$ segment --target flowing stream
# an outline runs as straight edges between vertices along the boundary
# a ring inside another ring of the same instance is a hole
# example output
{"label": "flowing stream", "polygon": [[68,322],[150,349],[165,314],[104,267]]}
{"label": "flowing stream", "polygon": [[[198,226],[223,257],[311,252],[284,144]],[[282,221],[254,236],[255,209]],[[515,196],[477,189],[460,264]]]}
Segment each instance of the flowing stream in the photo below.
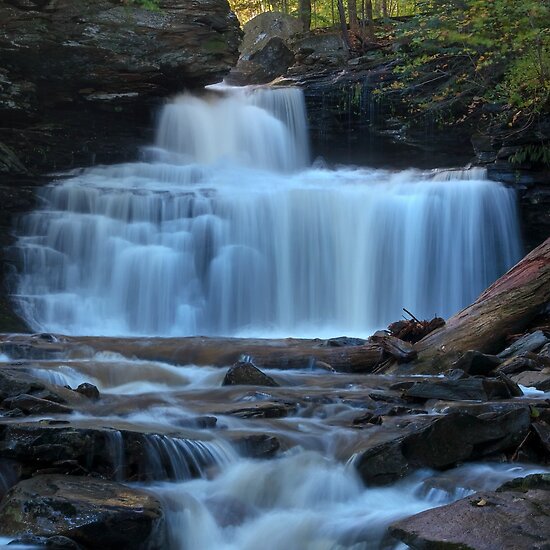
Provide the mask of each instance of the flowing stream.
{"label": "flowing stream", "polygon": [[[177,98],[160,112],[156,141],[139,162],[81,170],[59,179],[42,191],[43,207],[20,220],[17,245],[22,266],[16,282],[16,301],[34,330],[79,335],[190,335],[319,336],[344,334],[363,336],[401,317],[403,306],[419,317],[448,316],[466,305],[519,258],[521,251],[514,191],[486,179],[483,171],[395,172],[354,167],[328,168],[321,162],[310,163],[303,96],[297,89],[261,90],[210,91],[203,99],[186,95]],[[210,550],[367,550],[399,548],[385,533],[392,521],[542,469],[510,464],[473,464],[448,472],[423,471],[385,488],[365,487],[352,462],[365,438],[385,427],[355,428],[351,421],[360,414],[368,391],[387,389],[396,379],[315,371],[269,372],[280,384],[279,388],[221,387],[225,369],[132,360],[113,353],[92,354],[88,357],[24,361],[16,368],[32,368],[33,374],[50,382],[75,387],[85,381],[98,386],[102,401],[67,417],[73,426],[109,428],[108,453],[120,481],[126,480],[124,429],[145,433],[149,480],[143,485],[161,499],[167,515],[170,548]],[[276,436],[282,448],[274,459],[246,458],[235,442],[246,435]],[[0,472],[0,486],[9,484],[9,473]],[[272,413],[246,413],[255,407]]]}
{"label": "flowing stream", "polygon": [[[465,497],[478,490],[493,490],[508,480],[548,469],[519,464],[475,463],[444,472],[422,470],[388,487],[365,487],[353,464],[354,455],[368,438],[392,425],[388,416],[381,426],[354,427],[351,420],[364,412],[369,392],[386,390],[396,379],[384,376],[335,374],[320,370],[286,371],[266,371],[282,385],[278,388],[221,385],[226,369],[208,367],[176,366],[165,363],[131,360],[114,353],[99,353],[76,359],[31,361],[33,374],[47,381],[73,387],[85,381],[95,384],[103,395],[101,401],[65,418],[73,427],[110,429],[107,448],[119,480],[125,480],[125,449],[121,429],[148,434],[145,447],[149,482],[140,484],[162,501],[167,519],[169,548],[175,550],[256,550],[259,546],[268,550],[345,550],[372,550],[406,548],[387,536],[386,529],[392,521]],[[262,434],[277,437],[282,446],[275,458],[246,458],[235,443],[242,437]],[[246,415],[257,406],[288,404],[288,415]],[[217,416],[215,427],[200,425],[205,414]],[[0,487],[9,474],[0,472]]]}
{"label": "flowing stream", "polygon": [[261,90],[234,90],[204,99],[184,95],[167,104],[160,115],[155,146],[145,151],[142,162],[88,169],[58,181],[43,190],[44,207],[22,219],[18,244],[23,266],[16,285],[16,298],[23,315],[34,329],[68,334],[121,335],[333,336],[337,333],[363,337],[401,317],[403,306],[420,318],[451,315],[466,305],[522,256],[513,190],[485,179],[484,170],[424,172],[412,170],[397,172],[347,167],[332,169],[310,165],[303,97],[299,89]]}

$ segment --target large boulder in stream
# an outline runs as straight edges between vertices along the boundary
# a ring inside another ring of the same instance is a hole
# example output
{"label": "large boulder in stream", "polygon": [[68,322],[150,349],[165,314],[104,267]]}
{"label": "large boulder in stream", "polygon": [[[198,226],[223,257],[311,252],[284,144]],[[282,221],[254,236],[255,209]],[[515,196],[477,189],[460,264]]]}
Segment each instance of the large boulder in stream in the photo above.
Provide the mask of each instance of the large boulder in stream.
{"label": "large boulder in stream", "polygon": [[160,503],[151,495],[144,491],[101,479],[87,477],[43,475],[21,482],[11,489],[0,504],[0,534],[15,537],[31,536],[44,538],[47,546],[49,537],[64,537],[84,548],[117,549],[121,548],[150,549],[165,547],[164,515]]}
{"label": "large boulder in stream", "polygon": [[521,480],[506,484],[497,491],[489,492],[480,492],[451,504],[426,511],[395,523],[390,528],[390,534],[416,550],[514,550],[519,549],[540,550],[547,549],[550,538],[550,476],[534,475]]}
{"label": "large boulder in stream", "polygon": [[516,409],[509,411],[488,413],[477,416],[460,412],[453,412],[443,416],[425,415],[402,420],[386,421],[384,427],[371,435],[360,452],[356,454],[354,463],[364,481],[369,485],[380,485],[390,483],[418,468],[446,469],[460,462],[485,458],[503,452],[516,449],[528,432],[530,424],[530,411],[528,405],[524,406],[519,405]]}
{"label": "large boulder in stream", "polygon": [[231,385],[245,385],[262,386],[275,387],[279,385],[273,378],[265,374],[252,363],[248,361],[239,361],[230,367],[225,376],[222,385],[226,386]]}

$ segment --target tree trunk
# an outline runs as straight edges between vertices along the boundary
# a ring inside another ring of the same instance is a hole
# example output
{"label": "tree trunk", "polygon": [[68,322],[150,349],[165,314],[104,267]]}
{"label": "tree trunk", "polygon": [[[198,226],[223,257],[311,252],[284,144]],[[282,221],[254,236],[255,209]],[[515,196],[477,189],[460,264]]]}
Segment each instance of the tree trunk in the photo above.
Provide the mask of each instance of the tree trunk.
{"label": "tree trunk", "polygon": [[298,5],[299,3],[299,16],[304,28],[304,31],[309,31],[311,26],[311,0],[299,0]]}
{"label": "tree trunk", "polygon": [[348,0],[348,7],[349,21],[350,31],[358,36],[360,34],[360,30],[358,17],[357,12],[357,5],[356,0]]}
{"label": "tree trunk", "polygon": [[374,41],[375,36],[374,32],[373,13],[372,0],[365,0],[366,20],[366,36],[370,41]]}
{"label": "tree trunk", "polygon": [[431,333],[414,345],[419,357],[415,363],[415,372],[438,372],[467,351],[474,350],[489,354],[501,351],[505,345],[505,337],[519,332],[528,326],[529,322],[544,310],[550,303],[550,238],[524,258],[480,295],[474,303],[449,319],[444,327]]}
{"label": "tree trunk", "polygon": [[329,340],[325,342],[317,339],[312,340],[288,338],[284,339],[261,339],[189,337],[175,338],[137,338],[81,337],[63,336],[58,343],[34,338],[27,335],[2,335],[0,339],[0,353],[7,353],[15,359],[52,357],[59,353],[74,358],[89,357],[90,350],[118,353],[126,357],[134,357],[141,360],[166,362],[178,365],[194,364],[200,366],[229,366],[247,355],[260,368],[289,369],[298,369],[309,368],[319,362],[326,363],[339,372],[372,372],[386,357],[383,346],[379,343],[366,341],[361,345],[348,345],[340,340]]}
{"label": "tree trunk", "polygon": [[338,9],[343,40],[348,51],[351,50],[351,46],[349,37],[348,32],[346,19],[345,8],[344,10],[343,0],[337,0],[337,5]]}

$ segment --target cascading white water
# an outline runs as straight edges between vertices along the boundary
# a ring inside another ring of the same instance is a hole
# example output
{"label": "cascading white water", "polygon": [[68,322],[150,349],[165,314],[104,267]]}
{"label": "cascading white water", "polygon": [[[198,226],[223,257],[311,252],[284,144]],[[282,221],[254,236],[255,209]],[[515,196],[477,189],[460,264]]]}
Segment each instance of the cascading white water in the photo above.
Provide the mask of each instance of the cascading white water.
{"label": "cascading white water", "polygon": [[[115,478],[128,484],[131,478],[162,502],[168,536],[163,548],[170,550],[281,550],[400,550],[406,548],[386,533],[389,525],[398,519],[460,499],[478,490],[492,490],[512,479],[535,473],[548,473],[548,468],[514,463],[469,463],[444,472],[418,471],[390,486],[365,486],[354,466],[353,453],[367,445],[376,427],[358,429],[351,420],[365,412],[369,393],[407,378],[338,374],[325,371],[268,371],[282,386],[263,389],[220,385],[226,370],[212,367],[179,366],[126,359],[115,354],[95,354],[90,347],[80,359],[31,360],[32,374],[58,384],[75,384],[94,375],[102,396],[117,397],[100,399],[91,415],[83,412],[56,418],[59,425],[100,426],[106,435],[107,455]],[[314,408],[298,407],[291,416],[274,418],[242,418],[216,413],[217,429],[184,430],[188,436],[177,435],[186,416],[221,410],[221,403],[252,406],[271,394],[271,399],[300,400]],[[239,437],[274,435],[281,441],[282,451],[270,459],[238,456],[246,448],[238,445]],[[16,468],[5,460],[0,463],[0,494],[17,482]],[[128,447],[120,429],[133,430],[132,442]],[[25,423],[43,423],[43,414],[25,419]],[[131,473],[128,466],[139,457],[139,466]],[[12,357],[0,357],[14,369]],[[139,447],[134,437],[145,431]],[[392,421],[385,415],[381,430]],[[511,405],[495,402],[495,410]],[[415,417],[403,416],[404,425]],[[125,457],[134,456],[127,466]],[[11,540],[0,538],[0,545]]]}
{"label": "cascading white water", "polygon": [[230,91],[226,96],[203,99],[184,95],[165,107],[161,114],[155,147],[148,149],[143,162],[90,169],[44,189],[45,208],[23,218],[18,244],[23,266],[15,296],[26,319],[34,329],[74,334],[223,335],[364,335],[400,317],[404,306],[420,317],[448,316],[464,306],[519,258],[520,248],[513,191],[486,179],[481,171],[439,173],[399,172],[364,169],[305,169],[308,159],[304,103],[299,89]]}

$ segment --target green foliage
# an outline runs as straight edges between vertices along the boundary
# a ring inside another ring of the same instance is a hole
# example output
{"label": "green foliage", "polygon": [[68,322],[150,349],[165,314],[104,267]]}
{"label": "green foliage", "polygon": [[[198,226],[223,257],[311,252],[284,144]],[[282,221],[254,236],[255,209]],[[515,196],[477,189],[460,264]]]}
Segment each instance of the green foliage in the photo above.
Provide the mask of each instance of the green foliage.
{"label": "green foliage", "polygon": [[508,116],[512,112],[510,127],[518,120],[530,119],[548,110],[550,97],[550,35],[547,31],[550,23],[550,3],[537,0],[428,0],[418,4],[423,11],[395,30],[395,38],[402,46],[401,63],[395,70],[402,81],[401,88],[415,90],[427,83],[435,83],[428,109],[435,110],[439,101],[442,108],[453,109],[455,114],[462,108],[463,121],[473,114],[479,114],[481,105],[488,103],[508,106],[500,110]]}
{"label": "green foliage", "polygon": [[145,9],[152,11],[160,11],[160,7],[158,1],[159,0],[128,0],[128,3],[134,5],[138,6]]}
{"label": "green foliage", "polygon": [[[547,114],[550,104],[550,0],[372,0],[374,19],[378,19],[376,27],[376,40],[385,45],[391,45],[398,60],[393,69],[396,78],[382,84],[377,98],[388,92],[401,99],[409,112],[438,125],[491,119],[514,132],[519,126],[529,126],[536,118]],[[278,11],[298,16],[298,0],[230,0],[231,6],[243,23],[255,15],[267,11]],[[312,27],[333,26],[339,23],[335,0],[312,0]],[[539,150],[526,150],[516,157],[549,163],[547,150],[541,145]],[[364,14],[365,0],[356,0],[359,19]],[[407,16],[396,19],[382,18],[386,16]],[[352,104],[358,103],[354,95]]]}
{"label": "green foliage", "polygon": [[514,154],[509,159],[512,164],[522,164],[526,162],[531,162],[537,164],[541,164],[546,166],[550,166],[550,144],[539,144],[541,145],[530,144],[522,147]]}
{"label": "green foliage", "polygon": [[[277,11],[298,17],[298,0],[229,0],[231,8],[237,15],[242,25],[258,14],[268,11]],[[311,5],[312,21],[312,28],[334,27],[338,22],[338,16],[336,4],[336,0],[312,0]],[[418,12],[417,0],[372,0],[374,18],[381,18],[385,9],[389,16],[407,16]],[[357,0],[358,13],[360,18],[364,8],[363,0]]]}

